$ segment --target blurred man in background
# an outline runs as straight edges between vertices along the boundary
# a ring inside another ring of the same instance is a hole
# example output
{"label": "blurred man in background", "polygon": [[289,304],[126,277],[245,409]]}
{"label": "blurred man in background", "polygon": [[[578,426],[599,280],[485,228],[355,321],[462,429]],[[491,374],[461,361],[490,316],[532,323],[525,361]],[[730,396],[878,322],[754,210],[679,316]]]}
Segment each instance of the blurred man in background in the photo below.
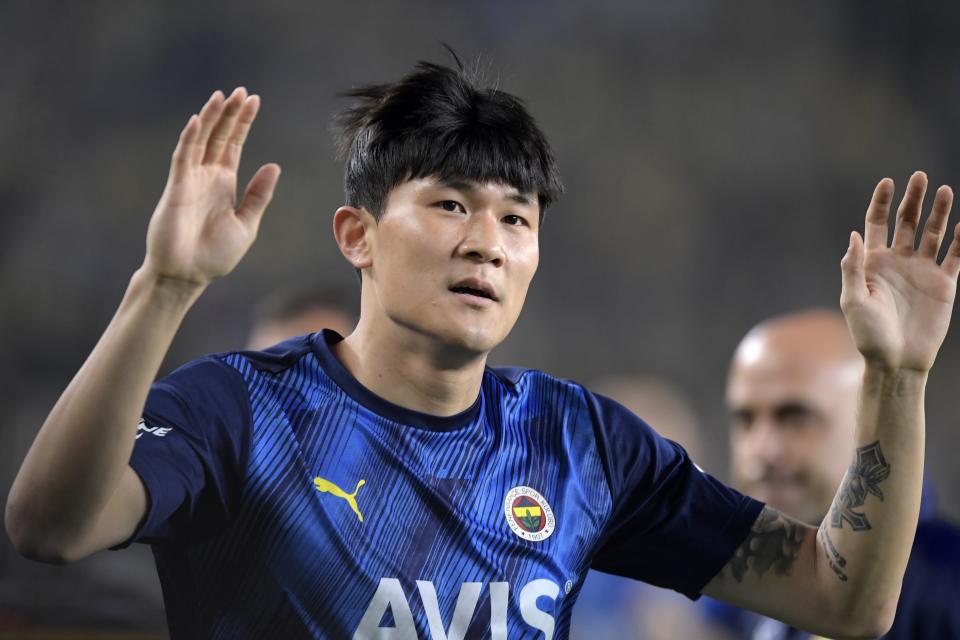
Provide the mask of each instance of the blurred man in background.
{"label": "blurred man in background", "polygon": [[[815,526],[828,516],[832,499],[854,454],[853,434],[855,429],[857,398],[863,363],[840,313],[827,310],[806,310],[765,321],[748,333],[734,353],[727,386],[727,403],[731,418],[732,471],[734,486],[777,509]],[[960,530],[938,517],[932,487],[925,481],[917,531],[905,577],[894,624],[886,638],[960,638]],[[780,622],[706,598],[702,607],[708,619],[737,638],[773,640],[798,640],[812,637]]]}
{"label": "blurred man in background", "polygon": [[263,350],[288,338],[318,331],[325,328],[335,331],[342,336],[348,335],[354,328],[359,304],[356,293],[346,288],[325,288],[316,284],[296,289],[284,290],[266,298],[254,309],[253,322],[247,342],[247,348],[253,350]]}

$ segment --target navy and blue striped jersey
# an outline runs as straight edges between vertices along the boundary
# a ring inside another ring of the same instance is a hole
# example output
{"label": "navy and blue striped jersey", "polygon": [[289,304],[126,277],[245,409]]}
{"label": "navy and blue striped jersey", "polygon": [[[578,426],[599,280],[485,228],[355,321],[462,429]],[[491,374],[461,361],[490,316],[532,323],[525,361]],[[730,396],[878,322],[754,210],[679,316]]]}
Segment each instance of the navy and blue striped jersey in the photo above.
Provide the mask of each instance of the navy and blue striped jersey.
{"label": "navy and blue striped jersey", "polygon": [[266,351],[219,354],[193,361],[152,386],[130,464],[142,479],[150,499],[148,511],[133,539],[153,545],[172,638],[314,638],[473,639],[565,638],[580,585],[590,567],[678,590],[693,598],[720,569],[746,535],[762,506],[700,471],[677,444],[664,439],[625,408],[578,385],[532,370],[487,368],[475,405],[455,416],[435,417],[393,405],[361,386],[334,357],[330,346],[342,338],[328,331],[286,341]]}

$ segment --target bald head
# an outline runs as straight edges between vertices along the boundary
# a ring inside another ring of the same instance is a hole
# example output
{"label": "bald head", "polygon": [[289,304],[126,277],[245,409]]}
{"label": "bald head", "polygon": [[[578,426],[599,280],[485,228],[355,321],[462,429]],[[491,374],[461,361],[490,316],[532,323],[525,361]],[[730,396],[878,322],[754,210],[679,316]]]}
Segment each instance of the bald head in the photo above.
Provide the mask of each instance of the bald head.
{"label": "bald head", "polygon": [[732,469],[735,481],[743,490],[798,518],[812,522],[819,520],[827,510],[852,454],[857,396],[863,361],[852,340],[842,315],[830,310],[808,310],[767,320],[751,330],[736,349],[731,366],[727,389],[727,402],[731,416]]}
{"label": "bald head", "polygon": [[793,366],[805,366],[853,368],[862,367],[862,359],[853,341],[843,316],[839,312],[825,309],[814,309],[776,317],[763,322],[750,331],[740,343],[734,355],[733,366],[753,366],[766,362],[770,364],[783,362]]}

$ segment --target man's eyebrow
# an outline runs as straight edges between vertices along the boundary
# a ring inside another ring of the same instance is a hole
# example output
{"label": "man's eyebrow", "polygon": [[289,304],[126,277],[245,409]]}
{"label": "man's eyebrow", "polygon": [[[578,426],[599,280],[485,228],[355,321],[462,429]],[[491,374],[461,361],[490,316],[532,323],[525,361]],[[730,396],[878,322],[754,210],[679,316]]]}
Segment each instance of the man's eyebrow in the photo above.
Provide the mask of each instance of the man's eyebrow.
{"label": "man's eyebrow", "polygon": [[506,198],[516,203],[528,206],[533,206],[537,204],[531,196],[520,192],[514,192],[507,195]]}
{"label": "man's eyebrow", "polygon": [[775,412],[778,416],[783,416],[805,414],[816,415],[817,411],[807,403],[800,401],[793,400],[782,403],[776,407]]}
{"label": "man's eyebrow", "polygon": [[[475,183],[465,180],[455,178],[437,180],[435,185],[465,192],[473,192],[477,191]],[[505,196],[505,198],[516,203],[529,206],[533,206],[537,203],[532,196],[515,190]]]}

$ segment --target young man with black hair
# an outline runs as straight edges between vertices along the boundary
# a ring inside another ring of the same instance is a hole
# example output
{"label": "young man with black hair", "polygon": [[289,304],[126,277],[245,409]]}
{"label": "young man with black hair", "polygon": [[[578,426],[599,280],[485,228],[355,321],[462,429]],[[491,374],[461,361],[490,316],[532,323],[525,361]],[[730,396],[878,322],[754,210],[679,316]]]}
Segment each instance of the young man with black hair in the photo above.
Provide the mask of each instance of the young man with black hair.
{"label": "young man with black hair", "polygon": [[183,316],[212,280],[231,271],[251,244],[280,175],[279,166],[266,164],[252,178],[238,207],[234,203],[237,165],[260,100],[240,88],[225,99],[218,91],[186,125],[173,156],[169,181],[149,225],[146,256],[103,337],[44,423],[10,491],[6,527],[21,552],[44,561],[67,562],[136,540],[153,544],[173,637],[564,638],[582,578],[590,566],[698,596],[706,593],[830,636],[862,637],[880,634],[890,625],[917,518],[923,451],[923,392],[926,376],[948,327],[960,263],[960,244],[954,237],[942,266],[936,263],[953,195],[947,187],[938,190],[918,251],[913,249],[927,177],[917,172],[907,186],[891,248],[885,244],[893,181],[879,182],[868,210],[864,240],[854,233],[844,260],[842,305],[866,366],[861,389],[856,459],[835,502],[847,526],[815,530],[726,487],[698,469],[683,451],[615,402],[535,370],[486,368],[486,357],[514,325],[539,260],[538,232],[543,213],[562,188],[547,142],[519,101],[504,92],[480,88],[462,71],[424,63],[399,82],[355,91],[360,103],[339,118],[346,161],[347,202],[332,217],[340,252],[362,275],[360,320],[346,339],[329,331],[295,338],[262,352],[236,352],[203,357],[150,386]]}

